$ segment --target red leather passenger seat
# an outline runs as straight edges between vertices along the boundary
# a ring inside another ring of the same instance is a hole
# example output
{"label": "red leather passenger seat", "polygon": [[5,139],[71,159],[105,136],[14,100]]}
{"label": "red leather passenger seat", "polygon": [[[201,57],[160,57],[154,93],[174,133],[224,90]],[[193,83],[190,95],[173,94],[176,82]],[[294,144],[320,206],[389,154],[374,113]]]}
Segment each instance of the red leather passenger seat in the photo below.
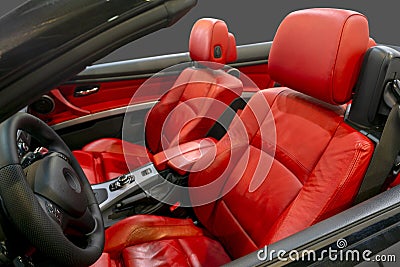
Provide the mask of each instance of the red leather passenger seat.
{"label": "red leather passenger seat", "polygon": [[[357,12],[332,9],[312,9],[294,12],[286,17],[277,31],[269,56],[269,72],[274,80],[288,87],[283,87],[260,91],[253,96],[240,115],[234,119],[227,133],[216,145],[216,158],[205,170],[189,174],[190,196],[197,218],[207,230],[207,235],[189,221],[146,215],[134,216],[117,223],[106,230],[105,258],[109,264],[123,263],[127,266],[147,264],[165,265],[175,263],[189,266],[193,264],[207,266],[218,265],[231,259],[238,258],[302,230],[349,207],[357,192],[370,160],[374,147],[370,140],[344,122],[344,109],[341,105],[349,101],[360,70],[361,62],[369,44],[369,33],[367,19]],[[199,193],[198,189],[216,181],[211,189]],[[264,166],[269,164],[271,168],[263,172]]]}
{"label": "red leather passenger seat", "polygon": [[[243,90],[243,86],[240,80],[221,69],[226,63],[235,61],[237,56],[235,37],[229,32],[225,22],[215,19],[200,19],[194,26],[191,33],[189,45],[190,56],[192,60],[199,62],[199,67],[189,67],[182,71],[171,90],[162,96],[159,102],[152,108],[147,117],[145,135],[147,148],[141,145],[133,144],[114,138],[106,138],[95,141],[85,146],[79,151],[74,151],[74,154],[81,165],[90,183],[100,183],[129,172],[127,163],[130,169],[139,167],[152,160],[151,155],[172,146],[205,137],[208,132],[214,124],[215,120],[209,119],[211,111],[213,118],[217,119],[233,101],[240,96]],[[221,105],[204,104],[204,99],[225,104]],[[126,164],[124,154],[128,160]],[[206,64],[210,61],[214,64]]]}

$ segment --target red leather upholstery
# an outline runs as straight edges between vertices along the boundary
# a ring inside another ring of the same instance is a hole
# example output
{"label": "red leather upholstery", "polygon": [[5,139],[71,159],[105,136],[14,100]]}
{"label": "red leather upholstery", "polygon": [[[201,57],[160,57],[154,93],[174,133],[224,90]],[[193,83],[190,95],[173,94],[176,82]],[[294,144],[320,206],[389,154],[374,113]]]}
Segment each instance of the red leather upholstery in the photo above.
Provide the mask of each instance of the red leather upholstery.
{"label": "red leather upholstery", "polygon": [[[123,154],[101,153],[94,153],[82,151],[73,151],[74,155],[80,164],[88,180],[92,184],[101,183],[108,180],[125,174],[128,169],[126,165],[125,160]],[[103,166],[103,162],[106,162],[108,168],[106,172]]]}
{"label": "red leather upholstery", "polygon": [[[231,258],[237,258],[295,233],[343,210],[350,206],[368,166],[374,147],[370,140],[343,121],[344,107],[328,104],[332,102],[344,102],[353,86],[352,76],[359,73],[358,64],[363,55],[359,48],[368,46],[368,26],[366,20],[355,12],[325,9],[299,11],[286,18],[276,36],[279,41],[273,43],[274,56],[269,59],[275,74],[283,84],[294,84],[298,92],[286,87],[264,90],[255,94],[241,113],[232,123],[227,133],[216,145],[216,157],[210,166],[204,170],[189,174],[189,188],[200,187],[217,181],[212,190],[190,191],[190,196],[193,203],[215,196],[217,201],[194,207],[197,217],[208,231],[219,240]],[[190,252],[198,259],[203,252],[189,249],[190,245],[180,240],[188,241],[187,228],[177,231],[186,237],[177,237],[174,229],[159,229],[158,224],[165,226],[163,217],[145,216],[157,225],[155,230],[149,230],[149,235],[143,238],[141,232],[132,234],[136,229],[136,216],[122,221],[106,231],[106,251],[115,258],[122,257],[125,264],[170,264],[172,259],[180,265],[191,265],[183,261]],[[198,265],[208,265],[207,259],[219,259],[225,263],[227,256],[217,244],[209,245],[210,239],[195,232],[195,245],[201,248],[209,246],[213,248]],[[312,54],[320,48],[319,39],[335,42],[329,46],[341,49],[329,49],[317,58]],[[276,45],[284,45],[292,54],[292,61],[307,67],[299,68],[293,63],[287,61],[287,55],[281,54]],[[308,42],[305,49],[297,47],[297,39]],[[319,25],[329,25],[331,30],[320,31]],[[258,188],[251,187],[254,179],[260,182]],[[343,40],[348,40],[349,48],[341,47]],[[189,230],[194,230],[187,220],[181,220],[182,224],[189,224]],[[177,258],[173,251],[186,252]],[[270,164],[272,169],[264,172],[264,166]],[[315,26],[315,31],[311,34],[310,26]],[[312,58],[317,61],[302,61],[307,58]],[[203,156],[195,165],[202,164]],[[178,227],[183,227],[179,222],[175,222]],[[282,70],[287,71],[287,76],[283,75]],[[315,96],[327,102],[310,97]],[[338,72],[345,77],[337,77]],[[228,187],[232,189],[223,194]],[[171,256],[165,256],[170,250]],[[300,93],[308,92],[311,96]],[[275,154],[272,148],[276,145]],[[142,215],[139,220],[145,221]],[[309,78],[317,78],[314,82]],[[353,20],[357,27],[352,26]]]}
{"label": "red leather upholstery", "polygon": [[228,34],[229,40],[229,45],[228,50],[227,63],[235,62],[237,58],[236,40],[235,39],[234,35],[231,33]]}
{"label": "red leather upholstery", "polygon": [[73,151],[74,155],[77,159],[90,183],[93,184],[104,182],[127,173],[130,172],[126,162],[130,163],[129,168],[136,168],[152,161],[152,154],[149,153],[145,147],[127,142],[114,138],[104,138],[83,147],[81,151]]}
{"label": "red leather upholstery", "polygon": [[[202,64],[212,68],[186,68],[179,76],[173,86],[160,100],[147,115],[145,134],[146,141],[149,151],[145,148],[137,145],[124,143],[125,152],[122,150],[122,140],[109,138],[97,140],[85,146],[82,150],[75,153],[90,182],[95,183],[103,182],[128,172],[127,164],[130,169],[138,167],[152,160],[150,152],[157,153],[172,146],[198,139],[204,138],[215,122],[226,109],[233,100],[240,96],[243,90],[243,86],[240,80],[220,69],[226,62],[235,61],[237,56],[235,37],[229,32],[225,22],[215,19],[200,19],[193,27],[190,39],[190,54],[193,60],[214,62],[214,64]],[[220,47],[221,56],[217,58],[214,49]],[[124,152],[128,163],[124,164]]]}
{"label": "red leather upholstery", "polygon": [[92,266],[119,266],[120,262],[123,262],[125,266],[220,266],[230,261],[229,257],[223,248],[220,243],[204,235],[203,231],[199,228],[195,226],[191,220],[177,219],[155,216],[146,216],[141,215],[130,217],[110,227],[106,232],[106,244],[103,256]]}
{"label": "red leather upholstery", "polygon": [[[299,231],[341,211],[350,206],[364,175],[374,148],[370,140],[343,122],[343,108],[334,106],[329,106],[288,88],[278,88],[259,92],[253,97],[241,114],[241,118],[246,124],[247,134],[252,142],[247,146],[243,146],[228,153],[219,153],[213,164],[203,172],[190,174],[189,183],[190,187],[206,185],[217,178],[225,168],[230,157],[234,160],[234,168],[223,175],[222,184],[230,184],[239,181],[231,191],[217,201],[208,205],[195,208],[197,216],[207,229],[217,237],[233,258],[239,257],[251,252],[264,245],[272,243]],[[265,180],[255,192],[248,192],[257,164],[264,164],[272,161],[272,168],[265,176]],[[261,140],[259,132],[271,128],[275,122],[277,140],[275,157],[271,156],[267,146],[263,145],[271,140]],[[266,99],[270,105],[274,120],[270,117],[263,118],[263,112],[258,105]],[[227,151],[231,145],[227,135],[217,145],[217,151]],[[230,131],[238,132],[239,122],[234,122]],[[204,194],[196,196],[192,194],[193,203],[205,197]],[[235,176],[244,166],[246,172],[240,177]],[[245,140],[248,136],[235,136],[235,140],[240,139]],[[262,124],[261,130],[257,125]]]}
{"label": "red leather upholstery", "polygon": [[188,219],[176,219],[165,217],[146,215],[140,215],[127,218],[107,229],[106,234],[107,243],[106,243],[104,251],[113,254],[118,254],[124,248],[130,246],[158,240],[169,239],[176,239],[190,237],[196,237],[203,236],[203,231],[194,225],[192,221]]}
{"label": "red leather upholstery", "polygon": [[[155,167],[160,170],[164,170],[168,166],[180,174],[183,175],[188,171],[192,169],[193,164],[201,158],[205,154],[213,150],[215,151],[215,145],[217,140],[213,138],[205,138],[189,142],[176,146],[172,147],[160,152],[153,156],[153,162]],[[200,166],[199,170],[204,168],[208,166],[211,162],[203,166]]]}
{"label": "red leather upholstery", "polygon": [[[228,29],[226,25],[223,21],[216,19],[205,18],[197,21],[194,25],[191,34],[189,44],[189,50],[191,59],[195,61],[209,61],[218,63],[222,64],[226,64],[229,60],[230,54],[228,53],[232,40],[228,33]],[[216,47],[220,47],[222,53],[218,56],[215,52]]]}
{"label": "red leather upholstery", "polygon": [[[367,49],[369,41],[369,33],[367,25],[367,19],[359,13],[352,11],[331,12],[329,16],[325,16],[327,9],[311,9],[305,12],[301,11],[294,12],[288,15],[278,29],[269,57],[269,74],[273,80],[298,91],[332,104],[343,104],[350,100],[352,90],[359,72],[363,54]],[[318,25],[308,22],[318,18]],[[293,20],[298,24],[293,28]],[[301,24],[301,30],[298,29]]]}
{"label": "red leather upholstery", "polygon": [[166,266],[220,266],[231,261],[230,259],[218,242],[207,237],[203,236],[201,237],[194,237],[177,239],[173,239],[151,242],[130,247],[123,249],[123,257],[125,266],[157,266],[160,262]]}
{"label": "red leather upholstery", "polygon": [[225,111],[227,107],[233,100],[241,95],[242,87],[241,81],[235,77],[226,73],[222,70],[198,69],[187,68],[183,71],[176,82],[174,88],[162,97],[159,102],[148,114],[145,132],[147,144],[149,149],[152,153],[156,153],[176,145],[205,137],[210,128],[214,125],[216,119]]}
{"label": "red leather upholstery", "polygon": [[373,38],[369,38],[369,42],[368,47],[370,48],[377,45],[374,39]]}
{"label": "red leather upholstery", "polygon": [[[217,156],[212,165],[204,171],[190,174],[189,187],[199,187],[214,181],[220,176],[222,188],[235,185],[226,195],[219,195],[225,189],[191,194],[192,201],[196,203],[208,193],[207,198],[214,197],[220,199],[207,205],[194,208],[198,218],[209,231],[217,237],[232,257],[236,258],[251,252],[264,245],[272,243],[304,229],[350,206],[368,166],[374,147],[369,139],[343,122],[344,109],[340,106],[333,106],[300,93],[303,92],[329,103],[341,103],[349,100],[354,85],[353,76],[358,75],[361,59],[369,43],[367,22],[363,16],[354,12],[338,10],[316,9],[295,12],[286,18],[280,27],[274,40],[269,61],[270,72],[273,79],[285,85],[290,85],[299,92],[285,87],[261,91],[252,98],[241,114],[239,119],[235,119],[225,137],[217,143]],[[269,134],[274,124],[276,128],[276,151],[273,157],[270,149],[275,137]],[[251,183],[256,172],[258,180],[264,181],[255,191],[251,191]],[[262,174],[258,171],[262,164],[273,163],[268,173]],[[240,133],[240,126],[243,121],[246,131]],[[264,105],[266,101],[271,108],[270,114]],[[234,163],[227,169],[229,159]],[[241,167],[246,170],[240,175]],[[248,146],[245,140],[250,140]]]}

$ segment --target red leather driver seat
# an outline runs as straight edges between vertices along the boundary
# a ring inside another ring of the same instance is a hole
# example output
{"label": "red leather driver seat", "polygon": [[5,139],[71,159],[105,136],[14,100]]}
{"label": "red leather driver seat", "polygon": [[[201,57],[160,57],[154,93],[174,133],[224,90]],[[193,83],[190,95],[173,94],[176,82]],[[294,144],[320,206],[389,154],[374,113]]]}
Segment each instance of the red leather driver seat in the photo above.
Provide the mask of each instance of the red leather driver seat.
{"label": "red leather driver seat", "polygon": [[[207,230],[207,235],[189,220],[181,220],[155,216],[132,216],[106,229],[105,253],[99,263],[116,264],[123,262],[127,266],[166,265],[175,263],[179,265],[214,266],[245,255],[304,229],[349,207],[357,191],[370,160],[374,147],[370,140],[344,122],[344,104],[350,100],[364,54],[368,47],[369,37],[367,18],[357,12],[332,9],[310,9],[291,13],[282,22],[276,34],[269,56],[269,72],[274,80],[288,87],[263,90],[253,96],[239,117],[235,118],[226,134],[216,145],[216,158],[205,170],[189,174],[190,196],[197,218]],[[213,188],[199,193],[197,189],[216,181]],[[270,169],[264,172],[263,165],[271,164]],[[215,200],[199,205],[206,198]],[[274,128],[276,134],[270,134]],[[275,146],[275,153],[270,149]]]}
{"label": "red leather driver seat", "polygon": [[[237,55],[235,38],[233,34],[229,33],[226,23],[217,19],[205,18],[196,22],[191,32],[189,44],[190,57],[194,61],[199,62],[200,67],[189,67],[183,70],[170,90],[162,96],[160,100],[151,110],[147,116],[145,134],[147,148],[143,146],[126,142],[115,138],[106,138],[94,141],[83,147],[81,151],[74,151],[75,156],[82,167],[90,183],[100,183],[112,179],[129,172],[128,167],[134,169],[152,161],[152,154],[162,151],[172,146],[205,137],[216,121],[207,118],[207,114],[211,112],[216,120],[226,109],[216,110],[215,105],[203,105],[199,103],[203,99],[210,99],[224,104],[226,108],[237,98],[242,94],[243,86],[240,80],[221,69],[225,64],[236,60]],[[124,152],[128,162],[125,162]],[[218,64],[207,64],[209,62]]]}

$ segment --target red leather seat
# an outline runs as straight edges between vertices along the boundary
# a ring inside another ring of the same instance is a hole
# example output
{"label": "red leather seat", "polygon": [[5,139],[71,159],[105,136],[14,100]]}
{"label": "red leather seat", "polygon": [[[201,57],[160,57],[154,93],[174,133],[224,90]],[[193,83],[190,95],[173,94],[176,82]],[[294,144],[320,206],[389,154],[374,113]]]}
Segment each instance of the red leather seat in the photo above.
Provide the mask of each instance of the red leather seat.
{"label": "red leather seat", "polygon": [[[274,80],[287,86],[261,91],[253,96],[239,117],[235,118],[226,134],[216,145],[216,157],[211,165],[204,170],[189,175],[190,196],[198,219],[207,230],[208,236],[188,221],[151,216],[135,216],[119,222],[106,230],[106,244],[104,258],[118,264],[122,262],[127,266],[147,264],[164,265],[175,263],[189,266],[194,263],[205,266],[217,265],[250,253],[265,245],[270,244],[304,229],[345,209],[350,206],[368,166],[374,147],[370,140],[344,122],[344,104],[350,100],[364,54],[368,47],[369,39],[367,18],[357,12],[332,9],[312,9],[294,12],[287,16],[278,29],[269,55],[269,73]],[[201,187],[212,183],[213,187],[200,191]],[[203,247],[208,249],[205,257]]]}
{"label": "red leather seat", "polygon": [[118,227],[111,227],[106,232],[106,251],[94,266],[120,266],[123,261],[123,266],[219,266],[231,260],[219,242],[207,236],[203,230],[193,224],[190,219],[176,219],[157,216],[146,215],[138,215],[126,219],[120,222]]}
{"label": "red leather seat", "polygon": [[[115,138],[103,138],[87,145],[81,150],[73,151],[74,155],[77,159],[85,173],[86,176],[91,184],[95,184],[110,180],[129,172],[126,160],[138,167],[152,161],[152,155],[145,147]],[[123,147],[125,150],[125,156],[123,153]]]}
{"label": "red leather seat", "polygon": [[[147,148],[137,145],[124,143],[121,139],[108,138],[95,141],[83,147],[81,151],[74,151],[75,156],[80,163],[88,179],[92,184],[106,181],[129,172],[128,167],[125,162],[124,153],[128,156],[128,165],[131,170],[151,161],[151,155],[161,151],[171,146],[205,137],[216,121],[210,118],[219,118],[232,101],[241,95],[243,86],[240,80],[221,69],[226,63],[235,61],[237,56],[236,43],[233,34],[229,33],[225,22],[215,19],[200,19],[194,26],[191,33],[189,45],[190,57],[203,66],[186,68],[179,76],[171,90],[162,96],[159,102],[152,108],[147,117],[145,133]],[[204,99],[210,99],[223,105],[204,104]]]}

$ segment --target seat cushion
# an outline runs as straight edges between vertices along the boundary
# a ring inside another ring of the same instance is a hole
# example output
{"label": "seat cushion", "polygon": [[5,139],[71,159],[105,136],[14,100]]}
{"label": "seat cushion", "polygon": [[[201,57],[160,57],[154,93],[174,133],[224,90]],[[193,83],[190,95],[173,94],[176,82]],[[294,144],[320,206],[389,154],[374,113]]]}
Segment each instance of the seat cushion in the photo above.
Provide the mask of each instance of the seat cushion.
{"label": "seat cushion", "polygon": [[106,241],[104,253],[94,266],[203,266],[221,266],[231,260],[219,242],[205,235],[202,229],[194,225],[190,219],[178,219],[166,217],[147,215],[137,215],[126,219],[117,223],[106,230]]}
{"label": "seat cushion", "polygon": [[105,138],[93,142],[87,145],[81,151],[73,151],[74,155],[80,164],[86,176],[91,184],[104,182],[115,178],[129,172],[129,169],[134,169],[144,165],[152,161],[152,155],[148,153],[147,149],[145,147],[114,138]]}
{"label": "seat cushion", "polygon": [[101,183],[110,180],[123,174],[127,172],[127,168],[123,154],[101,153],[95,152],[73,151],[73,153],[79,163],[87,178],[90,184],[94,184]]}
{"label": "seat cushion", "polygon": [[109,253],[103,253],[101,257],[92,267],[137,266],[210,266],[220,266],[231,261],[229,257],[220,244],[216,241],[207,237],[203,236],[201,237],[192,237],[176,239],[170,239],[151,242],[124,248],[121,255],[116,258],[112,258]]}
{"label": "seat cushion", "polygon": [[151,157],[151,155],[143,146],[124,141],[120,139],[116,138],[103,138],[92,142],[83,147],[81,151],[92,152],[106,152],[118,154],[124,154],[132,156],[137,156],[142,158]]}
{"label": "seat cushion", "polygon": [[211,266],[220,266],[230,261],[230,259],[219,242],[204,236],[199,237],[191,237],[176,239],[161,240],[142,244],[125,248],[122,252],[122,259],[125,266]]}

